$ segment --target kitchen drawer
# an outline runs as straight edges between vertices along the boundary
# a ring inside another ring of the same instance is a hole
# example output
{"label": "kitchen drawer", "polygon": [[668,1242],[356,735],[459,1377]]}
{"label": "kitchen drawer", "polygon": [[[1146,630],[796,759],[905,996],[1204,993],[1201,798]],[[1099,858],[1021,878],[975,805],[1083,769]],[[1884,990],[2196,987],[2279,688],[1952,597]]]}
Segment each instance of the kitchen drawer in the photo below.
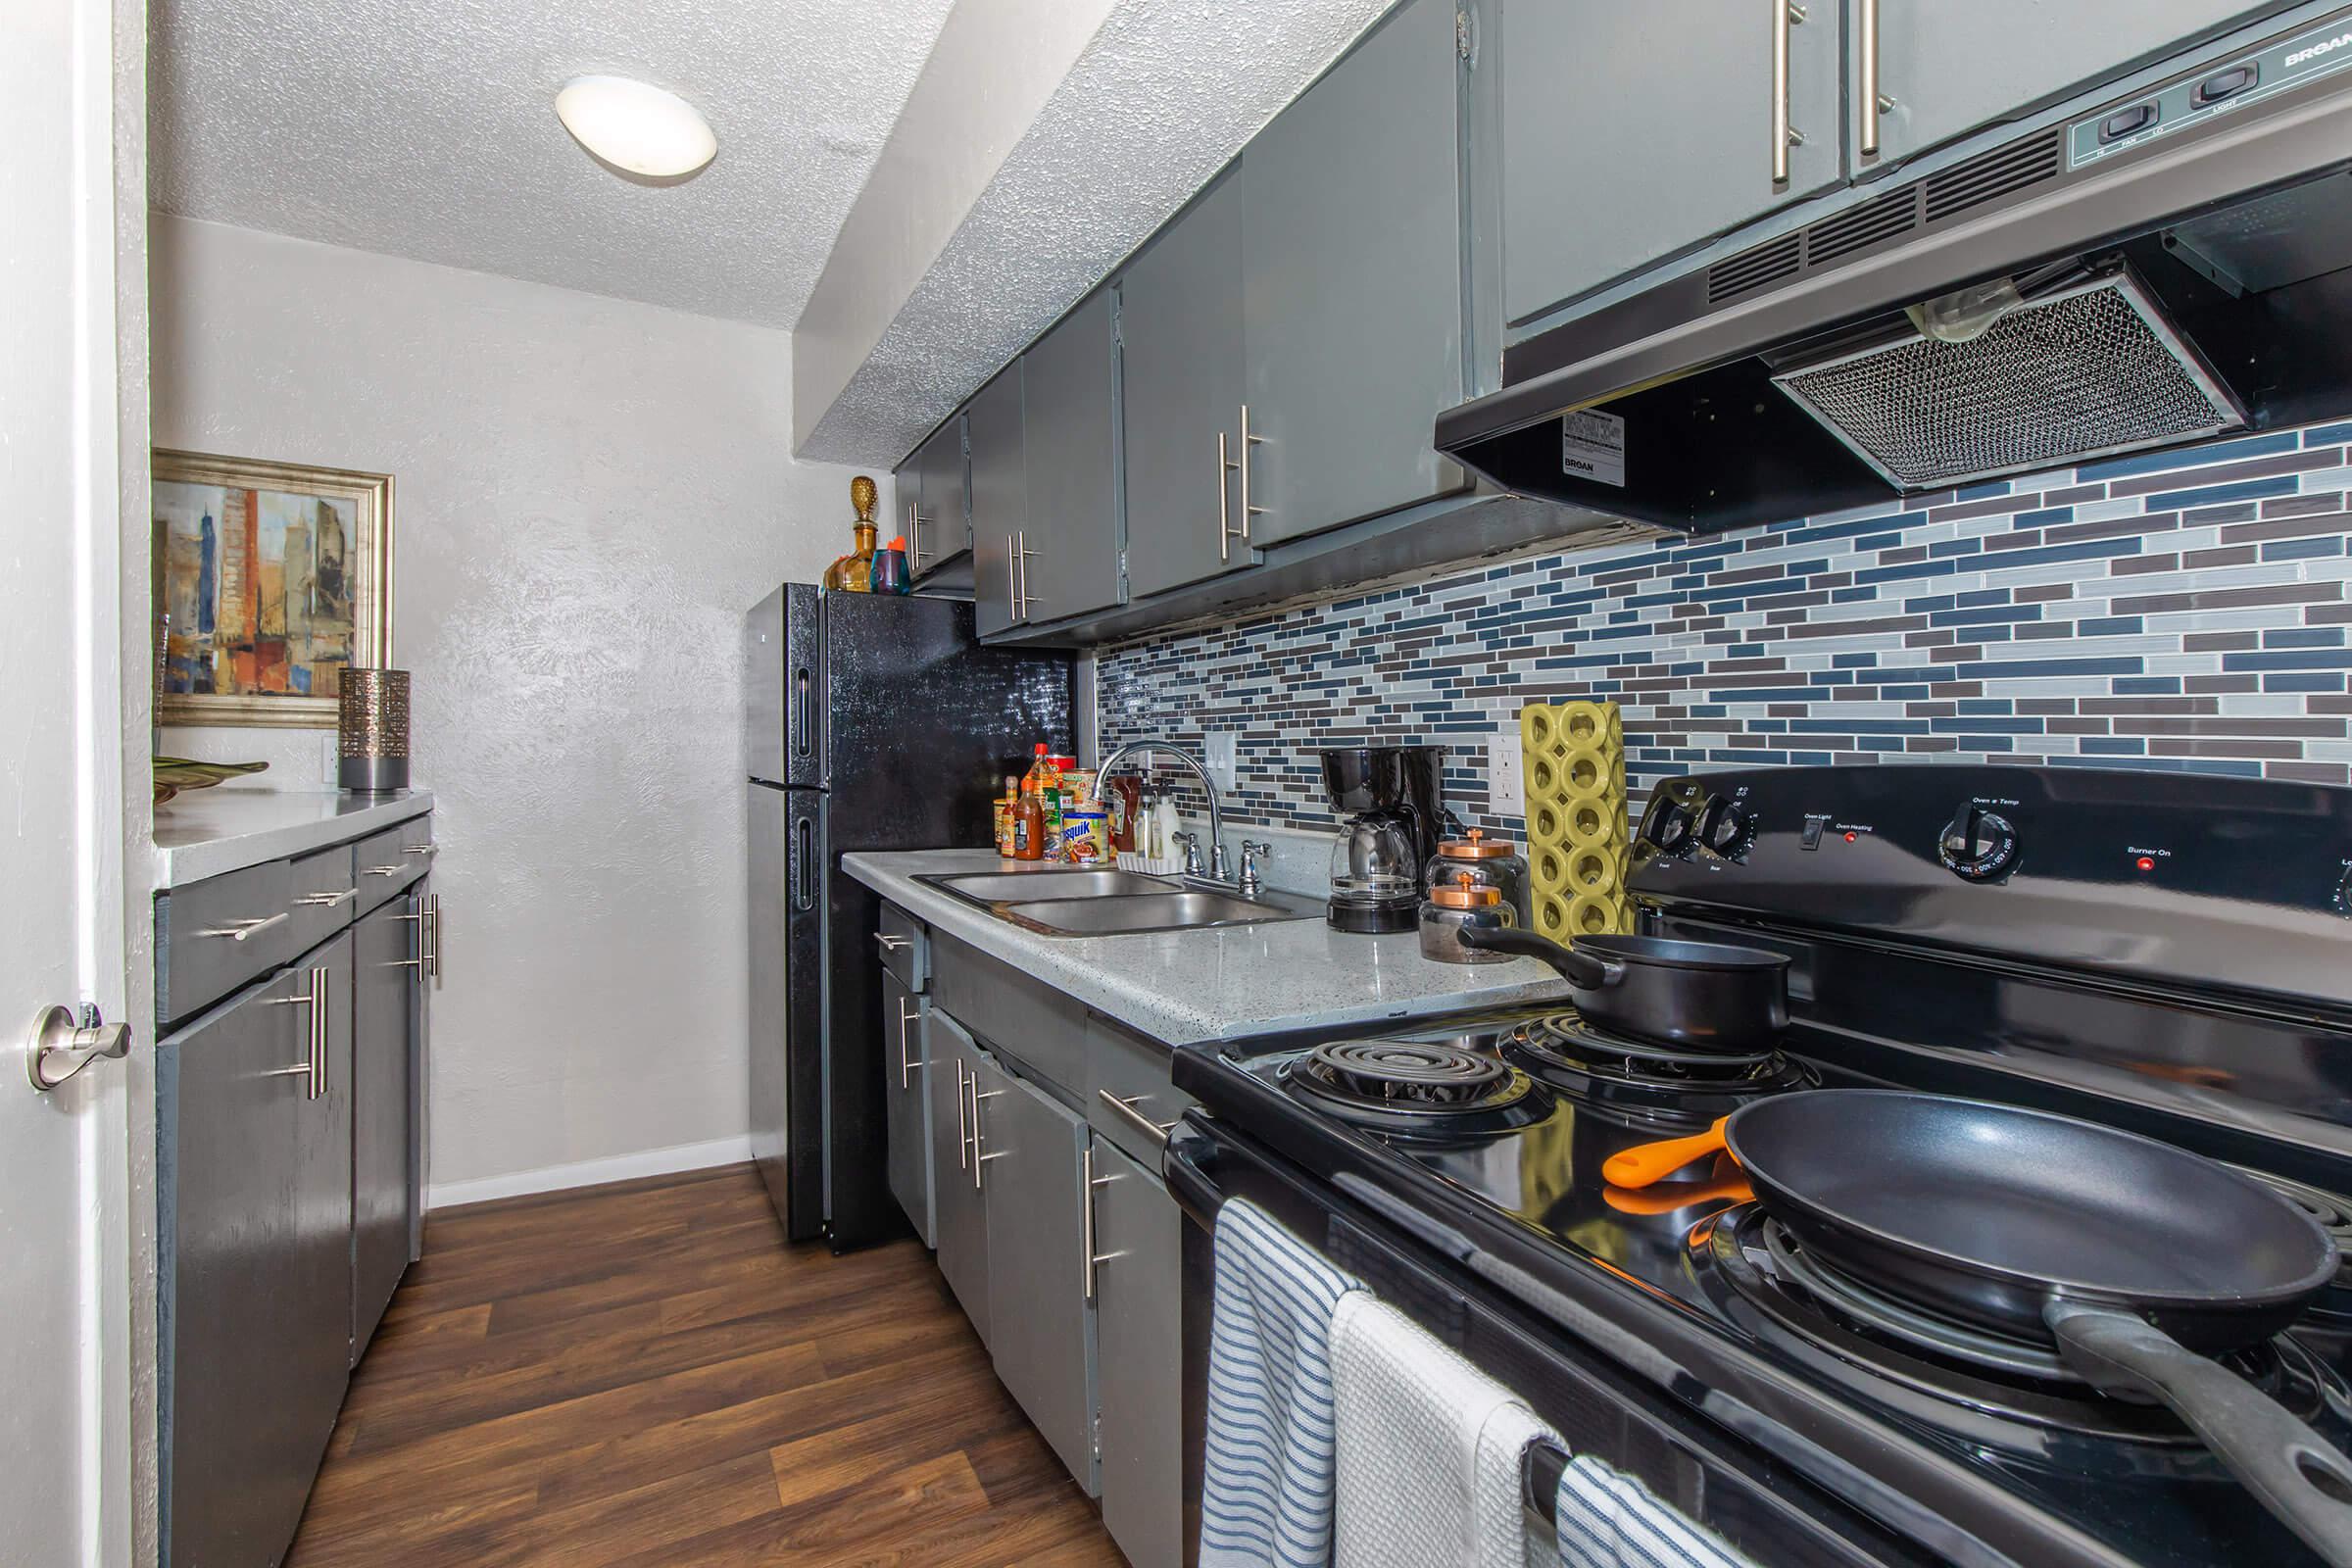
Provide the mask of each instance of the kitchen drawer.
{"label": "kitchen drawer", "polygon": [[1105,1102],[1104,1095],[1129,1102],[1136,1113],[1155,1124],[1171,1123],[1196,1102],[1171,1086],[1171,1053],[1098,1016],[1089,1016],[1086,1037],[1086,1110],[1093,1129],[1152,1171],[1158,1172],[1161,1165],[1160,1140],[1146,1133],[1131,1117]]}
{"label": "kitchen drawer", "polygon": [[881,906],[873,939],[884,964],[909,993],[920,994],[928,989],[930,977],[927,932],[922,923],[886,901]]}
{"label": "kitchen drawer", "polygon": [[295,956],[305,946],[297,937],[291,906],[290,862],[277,859],[167,891],[157,900],[157,1018],[165,1024],[183,1019]]}
{"label": "kitchen drawer", "polygon": [[288,890],[294,952],[302,953],[327,940],[351,922],[357,898],[354,846],[347,844],[291,860]]}
{"label": "kitchen drawer", "polygon": [[950,936],[934,937],[932,956],[934,965],[933,1005],[953,1016],[985,1047],[1020,1064],[1026,1076],[1045,1078],[1073,1102],[1082,1094],[1085,1078],[1087,1013],[1082,1004]]}
{"label": "kitchen drawer", "polygon": [[355,876],[359,890],[355,913],[370,911],[425,873],[432,858],[431,822],[429,814],[417,816],[360,841],[355,849]]}

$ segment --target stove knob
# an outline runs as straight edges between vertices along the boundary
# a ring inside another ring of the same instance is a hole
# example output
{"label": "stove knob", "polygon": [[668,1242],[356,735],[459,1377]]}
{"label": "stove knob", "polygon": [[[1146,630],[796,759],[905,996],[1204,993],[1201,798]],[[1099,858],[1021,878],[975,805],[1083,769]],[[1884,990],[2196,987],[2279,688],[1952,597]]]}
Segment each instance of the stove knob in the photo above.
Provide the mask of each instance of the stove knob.
{"label": "stove knob", "polygon": [[1981,882],[1995,880],[2014,868],[2020,848],[2017,832],[2010,821],[1972,803],[1960,809],[1942,831],[1937,848],[1943,864],[1966,881]]}
{"label": "stove knob", "polygon": [[1700,843],[1715,856],[1728,859],[1739,858],[1750,847],[1755,835],[1755,824],[1749,814],[1729,799],[1712,796],[1700,815],[1696,831]]}
{"label": "stove knob", "polygon": [[1691,846],[1695,820],[1693,813],[1680,803],[1661,799],[1653,808],[1642,827],[1642,836],[1659,853],[1670,856],[1684,853]]}

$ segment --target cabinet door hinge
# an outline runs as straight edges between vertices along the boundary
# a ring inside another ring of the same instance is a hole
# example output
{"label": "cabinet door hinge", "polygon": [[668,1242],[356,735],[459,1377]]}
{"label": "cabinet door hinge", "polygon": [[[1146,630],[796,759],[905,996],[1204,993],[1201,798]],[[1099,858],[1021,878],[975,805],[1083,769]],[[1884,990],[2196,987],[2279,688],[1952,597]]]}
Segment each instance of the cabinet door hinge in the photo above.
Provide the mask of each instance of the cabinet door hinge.
{"label": "cabinet door hinge", "polygon": [[1468,8],[1457,8],[1455,23],[1457,57],[1465,63],[1474,62],[1474,35],[1472,19]]}

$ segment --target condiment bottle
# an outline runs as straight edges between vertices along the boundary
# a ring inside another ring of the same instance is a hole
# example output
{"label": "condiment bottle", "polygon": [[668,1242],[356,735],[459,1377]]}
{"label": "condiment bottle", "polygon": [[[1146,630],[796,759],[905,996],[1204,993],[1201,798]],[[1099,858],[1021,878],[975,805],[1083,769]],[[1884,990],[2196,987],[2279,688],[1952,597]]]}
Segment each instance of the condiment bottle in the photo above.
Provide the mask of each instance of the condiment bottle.
{"label": "condiment bottle", "polygon": [[1110,810],[1110,827],[1113,847],[1116,852],[1131,853],[1143,848],[1138,831],[1138,817],[1142,788],[1140,779],[1123,774],[1107,781],[1110,790],[1105,799]]}
{"label": "condiment bottle", "polygon": [[871,572],[871,591],[878,594],[906,595],[910,592],[911,584],[906,552],[906,538],[899,536],[893,538],[873,559]]}
{"label": "condiment bottle", "polygon": [[1014,811],[1013,859],[1035,861],[1044,859],[1046,833],[1041,798],[1034,794],[1023,794],[1019,799]]}
{"label": "condiment bottle", "polygon": [[996,846],[1001,858],[1013,858],[1013,814],[1017,809],[1019,800],[1018,775],[1006,775],[1004,780],[1004,792],[1002,798],[995,802],[993,810]]}

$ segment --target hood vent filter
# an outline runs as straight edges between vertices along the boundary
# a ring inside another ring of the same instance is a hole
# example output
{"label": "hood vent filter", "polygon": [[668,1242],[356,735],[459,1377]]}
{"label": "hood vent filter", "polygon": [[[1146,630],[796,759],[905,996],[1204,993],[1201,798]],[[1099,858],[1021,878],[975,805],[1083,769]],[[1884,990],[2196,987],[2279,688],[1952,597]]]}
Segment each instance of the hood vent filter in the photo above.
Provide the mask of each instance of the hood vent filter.
{"label": "hood vent filter", "polygon": [[2243,428],[2243,410],[2166,320],[2131,273],[2120,270],[2021,303],[1969,342],[1942,342],[1908,333],[1897,340],[1776,374],[1774,382],[1882,475],[1904,490],[1928,490]]}

